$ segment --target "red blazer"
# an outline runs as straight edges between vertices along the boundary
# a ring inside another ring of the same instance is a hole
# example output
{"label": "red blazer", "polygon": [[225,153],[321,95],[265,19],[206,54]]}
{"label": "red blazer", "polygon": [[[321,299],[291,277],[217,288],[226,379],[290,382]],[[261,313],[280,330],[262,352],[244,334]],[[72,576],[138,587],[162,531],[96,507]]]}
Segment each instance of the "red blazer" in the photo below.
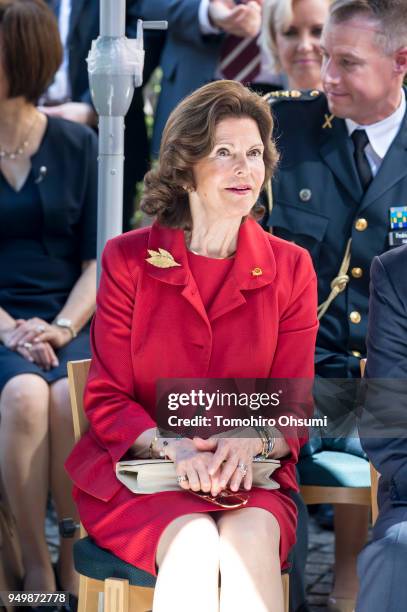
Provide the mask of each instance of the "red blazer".
{"label": "red blazer", "polygon": [[[156,223],[151,227],[127,233],[108,242],[103,255],[103,269],[92,328],[92,362],[85,395],[85,408],[91,427],[74,448],[66,463],[66,468],[75,485],[92,496],[107,501],[123,486],[115,477],[115,465],[144,430],[155,427],[155,383],[158,378],[312,378],[314,374],[314,348],[318,324],[316,279],[310,257],[302,248],[268,234],[250,217],[240,228],[236,256],[230,274],[206,314],[189,267],[183,231],[166,228]],[[299,442],[290,439],[291,454],[275,476],[283,488],[297,488],[294,467],[298,456]],[[147,262],[148,249],[158,250],[159,246],[171,253],[180,267],[158,268]],[[251,274],[256,267],[261,269],[261,275]]]}

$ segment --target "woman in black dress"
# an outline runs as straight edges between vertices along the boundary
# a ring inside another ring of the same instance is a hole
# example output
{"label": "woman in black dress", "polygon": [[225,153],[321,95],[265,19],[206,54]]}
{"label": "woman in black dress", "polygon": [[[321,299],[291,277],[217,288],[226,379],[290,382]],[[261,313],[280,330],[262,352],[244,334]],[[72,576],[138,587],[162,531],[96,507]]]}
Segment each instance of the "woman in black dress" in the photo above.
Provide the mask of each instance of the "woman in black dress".
{"label": "woman in black dress", "polygon": [[[56,586],[44,533],[47,492],[51,490],[59,517],[76,516],[70,484],[62,465],[73,444],[72,425],[66,374],[67,360],[89,358],[89,320],[94,310],[96,278],[96,235],[97,147],[95,135],[89,128],[57,118],[48,118],[37,110],[36,103],[53,78],[62,60],[62,52],[57,25],[52,13],[41,0],[0,0],[0,343],[0,462],[2,479],[8,501],[15,516],[22,549],[25,574],[23,590],[54,591]],[[61,588],[76,593],[77,585],[72,559],[72,539],[61,542],[58,570]]]}

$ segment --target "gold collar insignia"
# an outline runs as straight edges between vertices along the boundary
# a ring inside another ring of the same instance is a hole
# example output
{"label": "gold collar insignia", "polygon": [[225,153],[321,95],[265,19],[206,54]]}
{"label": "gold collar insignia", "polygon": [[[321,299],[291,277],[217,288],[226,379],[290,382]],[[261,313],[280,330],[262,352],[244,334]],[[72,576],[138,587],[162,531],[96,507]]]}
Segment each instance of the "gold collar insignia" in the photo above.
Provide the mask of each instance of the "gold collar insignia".
{"label": "gold collar insignia", "polygon": [[164,268],[177,267],[182,265],[175,261],[173,256],[167,251],[159,247],[157,252],[151,249],[147,249],[150,256],[149,258],[146,258],[146,261],[152,265],[159,268]]}
{"label": "gold collar insignia", "polygon": [[325,114],[324,117],[325,121],[322,126],[323,129],[329,128],[327,129],[332,129],[332,121],[333,121],[335,117],[332,113],[331,115]]}

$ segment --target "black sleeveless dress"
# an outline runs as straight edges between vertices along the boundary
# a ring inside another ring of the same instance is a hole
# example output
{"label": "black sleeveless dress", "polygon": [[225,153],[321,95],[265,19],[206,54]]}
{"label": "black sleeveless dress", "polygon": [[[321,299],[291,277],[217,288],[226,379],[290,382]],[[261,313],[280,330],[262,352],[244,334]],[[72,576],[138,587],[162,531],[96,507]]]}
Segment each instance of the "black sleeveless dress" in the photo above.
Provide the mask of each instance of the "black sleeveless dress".
{"label": "black sleeveless dress", "polygon": [[[76,259],[51,256],[47,253],[42,242],[43,214],[39,191],[32,172],[19,192],[14,191],[0,171],[0,306],[13,317],[26,319],[36,316],[49,322],[53,321],[64,305],[71,290],[81,273],[80,262]],[[9,379],[18,375],[28,373],[37,374],[50,383],[66,376],[66,365],[68,360],[90,358],[89,335],[89,324],[69,343],[57,351],[59,365],[47,372],[35,364],[28,361],[19,354],[0,344],[0,392]]]}

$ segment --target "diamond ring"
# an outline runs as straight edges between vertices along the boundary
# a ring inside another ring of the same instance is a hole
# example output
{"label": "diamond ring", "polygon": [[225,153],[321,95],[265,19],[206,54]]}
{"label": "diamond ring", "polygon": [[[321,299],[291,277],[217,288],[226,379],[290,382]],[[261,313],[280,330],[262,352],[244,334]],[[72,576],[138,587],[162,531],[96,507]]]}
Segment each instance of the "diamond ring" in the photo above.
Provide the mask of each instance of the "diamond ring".
{"label": "diamond ring", "polygon": [[185,475],[181,476],[177,476],[177,481],[179,485],[181,482],[188,481],[188,477]]}
{"label": "diamond ring", "polygon": [[244,476],[247,474],[248,468],[247,464],[240,462],[237,467],[241,470]]}

